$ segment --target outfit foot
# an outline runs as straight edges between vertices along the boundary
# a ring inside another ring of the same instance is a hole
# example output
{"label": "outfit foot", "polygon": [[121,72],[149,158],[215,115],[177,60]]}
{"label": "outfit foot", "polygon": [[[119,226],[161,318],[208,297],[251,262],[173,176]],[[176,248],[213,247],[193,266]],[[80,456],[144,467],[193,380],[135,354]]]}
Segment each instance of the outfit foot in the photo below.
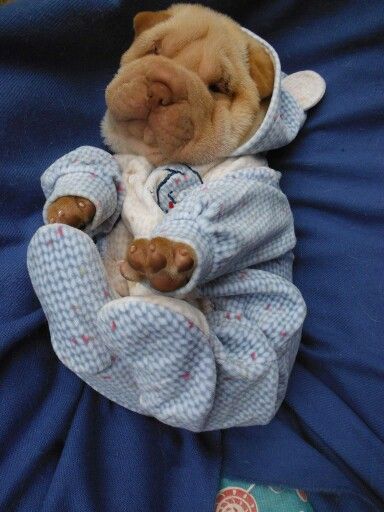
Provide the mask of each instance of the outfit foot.
{"label": "outfit foot", "polygon": [[99,329],[110,349],[121,360],[126,362],[130,374],[138,389],[136,410],[141,409],[144,413],[155,417],[168,424],[196,431],[202,430],[212,405],[216,381],[216,371],[214,358],[210,344],[208,324],[201,312],[181,300],[159,296],[149,297],[128,297],[113,301],[102,308],[99,314]]}
{"label": "outfit foot", "polygon": [[32,283],[48,320],[53,348],[63,363],[75,372],[86,375],[97,373],[110,365],[111,359],[109,351],[101,341],[96,324],[96,315],[100,308],[111,299],[113,293],[107,282],[104,268],[96,247],[90,237],[78,229],[62,224],[52,224],[41,227],[36,233],[29,244],[27,263]]}

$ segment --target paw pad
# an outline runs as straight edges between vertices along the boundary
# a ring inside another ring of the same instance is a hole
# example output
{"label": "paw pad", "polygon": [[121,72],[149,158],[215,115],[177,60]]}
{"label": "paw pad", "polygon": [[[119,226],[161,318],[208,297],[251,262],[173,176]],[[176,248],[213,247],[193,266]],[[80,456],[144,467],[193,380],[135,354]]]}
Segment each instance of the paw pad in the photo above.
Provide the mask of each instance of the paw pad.
{"label": "paw pad", "polygon": [[141,239],[134,240],[128,249],[127,260],[129,265],[135,270],[143,275],[150,283],[153,288],[162,292],[170,292],[182,287],[189,281],[196,263],[196,256],[192,248],[186,244],[166,239],[167,238],[158,237],[151,240]]}

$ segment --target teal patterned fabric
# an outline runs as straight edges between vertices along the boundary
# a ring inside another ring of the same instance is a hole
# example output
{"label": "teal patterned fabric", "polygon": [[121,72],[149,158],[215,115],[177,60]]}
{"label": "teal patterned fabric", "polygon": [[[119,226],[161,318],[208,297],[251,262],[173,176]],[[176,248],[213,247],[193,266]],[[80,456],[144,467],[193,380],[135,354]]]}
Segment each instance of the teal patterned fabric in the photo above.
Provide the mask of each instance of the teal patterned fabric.
{"label": "teal patterned fabric", "polygon": [[273,486],[263,486],[252,483],[239,480],[233,480],[222,478],[220,489],[217,495],[215,512],[314,512],[312,507],[305,492],[298,489],[290,489]]}

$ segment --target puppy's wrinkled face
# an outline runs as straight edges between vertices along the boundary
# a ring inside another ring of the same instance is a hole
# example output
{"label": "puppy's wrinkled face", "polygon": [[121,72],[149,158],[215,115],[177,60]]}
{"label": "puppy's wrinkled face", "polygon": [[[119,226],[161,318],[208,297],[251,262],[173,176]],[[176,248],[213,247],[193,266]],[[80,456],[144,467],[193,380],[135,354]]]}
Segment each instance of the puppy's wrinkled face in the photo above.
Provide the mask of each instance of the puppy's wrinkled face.
{"label": "puppy's wrinkled face", "polygon": [[133,153],[145,156],[155,165],[178,161],[194,164],[206,163],[228,155],[257,130],[265,114],[266,104],[272,92],[274,75],[273,64],[267,52],[253,39],[241,30],[240,26],[227,17],[202,6],[178,4],[165,11],[139,13],[135,18],[135,41],[121,59],[121,66],[106,91],[107,112],[102,124],[103,136],[113,151],[120,153]]}

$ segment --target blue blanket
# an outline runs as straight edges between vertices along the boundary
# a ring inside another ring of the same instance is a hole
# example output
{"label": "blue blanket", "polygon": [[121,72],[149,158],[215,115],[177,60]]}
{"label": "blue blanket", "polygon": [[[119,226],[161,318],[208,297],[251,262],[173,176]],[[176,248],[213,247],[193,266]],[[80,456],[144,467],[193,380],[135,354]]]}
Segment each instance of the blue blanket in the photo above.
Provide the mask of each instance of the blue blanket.
{"label": "blue blanket", "polygon": [[259,1],[213,1],[204,3],[224,11],[272,43],[280,55],[285,72],[308,68],[316,70],[327,80],[327,96],[311,113],[305,126],[293,144],[269,155],[270,166],[283,171],[282,185],[293,206],[298,240],[294,280],[304,295],[309,309],[302,346],[292,375],[287,398],[274,421],[266,427],[235,429],[198,435],[164,426],[155,420],[129,412],[96,394],[58,361],[49,342],[45,320],[29,281],[25,263],[27,243],[42,221],[43,196],[38,178],[53,160],[81,145],[102,146],[98,127],[104,108],[104,88],[116,70],[121,52],[130,45],[132,16],[139,10],[167,7],[167,2],[120,0],[18,0],[0,8],[0,266],[2,273],[0,304],[1,337],[0,346],[0,510],[23,512],[124,512],[211,512],[221,473],[230,478],[306,489],[315,510],[327,512],[370,512],[384,508],[384,370],[382,341],[384,328],[383,227],[384,215],[382,154],[383,144],[383,42],[384,18],[382,0],[372,0],[365,7],[358,1],[293,0]]}

